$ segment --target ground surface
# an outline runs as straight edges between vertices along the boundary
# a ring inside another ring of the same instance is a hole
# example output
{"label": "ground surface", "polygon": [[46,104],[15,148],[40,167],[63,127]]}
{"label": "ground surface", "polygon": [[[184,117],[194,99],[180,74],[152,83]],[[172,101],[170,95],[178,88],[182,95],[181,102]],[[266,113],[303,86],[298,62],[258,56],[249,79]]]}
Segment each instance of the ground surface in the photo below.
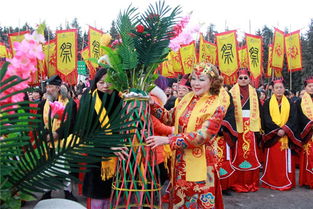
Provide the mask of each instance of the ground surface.
{"label": "ground surface", "polygon": [[[313,190],[305,189],[307,188],[297,186],[296,188],[290,191],[283,191],[285,192],[271,190],[263,188],[256,192],[250,193],[237,193],[233,192],[231,196],[224,196],[224,201],[225,209],[288,209],[313,209]],[[74,193],[77,198],[82,205],[86,206],[86,198],[77,195],[77,191],[78,190],[74,189]],[[32,202],[27,202],[23,209],[31,209],[35,206],[38,201],[30,201]],[[59,191],[54,191],[52,196],[55,198],[63,198],[64,196],[63,192]],[[42,196],[38,193],[38,199]],[[168,208],[165,204],[163,208]]]}

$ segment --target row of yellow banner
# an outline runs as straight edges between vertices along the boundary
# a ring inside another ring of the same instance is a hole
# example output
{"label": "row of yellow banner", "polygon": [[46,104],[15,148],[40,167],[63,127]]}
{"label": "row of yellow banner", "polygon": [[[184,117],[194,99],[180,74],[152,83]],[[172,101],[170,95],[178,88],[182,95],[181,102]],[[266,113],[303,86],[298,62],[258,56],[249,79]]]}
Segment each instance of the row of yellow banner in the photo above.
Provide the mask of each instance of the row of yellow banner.
{"label": "row of yellow banner", "polygon": [[[31,75],[30,85],[35,85],[39,83],[41,79],[44,79],[53,75],[58,74],[63,80],[71,85],[75,85],[77,82],[77,57],[78,53],[77,38],[77,29],[72,29],[68,30],[61,30],[56,32],[56,39],[47,41],[43,46],[43,51],[45,55],[45,60],[38,62],[38,71]],[[100,49],[101,41],[101,37],[102,39],[104,34],[103,32],[92,27],[89,27],[88,46],[81,51],[81,54],[86,63],[89,70],[91,80],[94,76],[98,65],[95,63],[90,62],[89,58],[100,59],[98,58],[104,54]],[[0,58],[2,57],[11,58],[15,53],[13,49],[13,42],[20,42],[24,40],[24,35],[31,32],[27,31],[22,32],[14,33],[8,35],[10,46],[10,50],[3,44],[5,43],[0,43]],[[107,44],[110,41],[106,41]]]}
{"label": "row of yellow banner", "polygon": [[[166,60],[162,65],[162,75],[168,77],[174,77],[178,74],[189,74],[192,70],[192,66],[197,62],[209,62],[218,66],[224,78],[225,84],[232,84],[236,83],[237,77],[236,73],[239,68],[247,68],[250,70],[253,83],[257,85],[263,73],[263,44],[261,36],[247,34],[245,39],[246,43],[245,47],[238,48],[236,33],[236,30],[216,34],[216,44],[204,40],[203,35],[200,36],[199,47],[199,53],[196,52],[195,42],[182,46],[177,52],[171,51]],[[272,68],[276,70],[276,75],[280,75],[283,68],[284,55],[286,55],[289,71],[302,70],[302,62],[300,38],[300,30],[286,35],[281,31],[275,28],[274,39],[273,45],[269,46],[268,66],[266,76],[270,77],[272,74]]]}
{"label": "row of yellow banner", "polygon": [[[196,52],[195,42],[182,46],[177,52],[171,51],[168,56],[166,61],[162,63],[162,75],[168,77],[178,76],[176,74],[187,74],[191,72],[193,65],[197,62],[209,62],[218,66],[223,76],[226,84],[232,84],[236,83],[236,73],[239,68],[249,68],[251,73],[254,84],[257,85],[259,80],[263,73],[263,62],[262,64],[263,48],[262,37],[250,34],[246,34],[246,46],[239,48],[237,43],[236,30],[216,34],[216,44],[204,40],[203,35],[200,36],[199,53]],[[32,76],[31,84],[38,83],[39,80],[56,74],[60,75],[64,81],[72,85],[76,84],[77,80],[77,56],[78,52],[77,45],[77,29],[56,31],[56,39],[48,41],[43,47],[45,55],[45,60],[38,63],[38,72]],[[272,69],[275,69],[275,74],[280,74],[283,67],[284,56],[286,55],[289,71],[302,70],[302,63],[300,37],[300,30],[286,35],[281,31],[275,28],[273,44],[269,46],[268,66],[266,74],[269,78],[272,74]],[[98,59],[104,54],[100,46],[107,45],[110,39],[109,35],[89,26],[88,42],[88,46],[80,52],[89,70],[91,79],[94,77],[98,65],[88,60],[92,58]],[[9,34],[9,41],[11,49],[15,41],[19,42],[23,40],[25,35],[28,31]],[[11,57],[8,49],[0,42],[0,57]],[[13,55],[16,52],[12,51]]]}

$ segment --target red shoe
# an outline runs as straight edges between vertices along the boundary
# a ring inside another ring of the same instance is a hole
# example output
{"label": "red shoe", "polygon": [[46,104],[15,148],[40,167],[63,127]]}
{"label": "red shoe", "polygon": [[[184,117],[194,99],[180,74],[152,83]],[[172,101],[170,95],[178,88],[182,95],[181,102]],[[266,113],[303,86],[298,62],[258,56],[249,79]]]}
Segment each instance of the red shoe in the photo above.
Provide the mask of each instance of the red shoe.
{"label": "red shoe", "polygon": [[162,202],[165,203],[169,203],[169,194],[167,193],[160,198],[162,198]]}

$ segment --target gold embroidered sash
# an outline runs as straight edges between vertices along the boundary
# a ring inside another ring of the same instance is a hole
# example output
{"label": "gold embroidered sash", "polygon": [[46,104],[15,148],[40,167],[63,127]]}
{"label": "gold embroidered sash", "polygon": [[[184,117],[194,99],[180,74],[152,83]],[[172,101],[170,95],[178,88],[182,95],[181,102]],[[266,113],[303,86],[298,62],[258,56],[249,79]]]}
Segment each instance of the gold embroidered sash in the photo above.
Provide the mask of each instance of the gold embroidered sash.
{"label": "gold embroidered sash", "polygon": [[[106,180],[111,178],[114,177],[117,163],[117,157],[109,157],[104,159],[106,159],[106,161],[101,161],[101,176],[102,180]],[[109,128],[110,127],[109,120],[109,118],[105,109],[103,106],[102,100],[100,98],[97,92],[97,90],[96,89],[93,93],[93,97],[94,95],[96,100],[95,103],[95,110],[98,115],[100,115],[99,117],[99,121],[101,125],[101,127],[103,127],[107,124]],[[109,136],[112,133],[108,133]],[[100,112],[101,110],[101,114]]]}
{"label": "gold embroidered sash", "polygon": [[[186,181],[204,181],[207,177],[207,165],[205,153],[205,144],[203,146],[191,149],[184,149],[184,159],[186,163]],[[218,96],[214,96],[207,94],[205,94],[198,100],[194,108],[191,113],[190,117],[188,121],[187,128],[185,132],[188,133],[197,131],[197,128],[201,127],[202,123],[213,115],[215,111],[220,104]],[[175,134],[178,134],[179,119],[185,111],[187,107],[190,103],[194,97],[194,93],[192,92],[186,94],[176,108],[175,123]]]}
{"label": "gold embroidered sash", "polygon": [[[276,96],[273,94],[271,97],[269,104],[270,115],[274,123],[280,127],[284,126],[287,122],[289,117],[290,111],[290,104],[288,100],[285,96],[282,97],[281,106],[281,110],[279,110],[279,105]],[[288,149],[288,138],[286,135],[281,138],[280,139],[281,145],[281,149]]]}
{"label": "gold embroidered sash", "polygon": [[[259,132],[261,129],[260,113],[259,106],[258,97],[255,89],[250,85],[249,86],[249,91],[250,111],[250,131],[255,132]],[[233,86],[233,87],[230,91],[233,97],[233,100],[235,108],[235,115],[237,131],[239,133],[243,133],[243,125],[242,108],[240,95],[240,91],[238,83]]]}

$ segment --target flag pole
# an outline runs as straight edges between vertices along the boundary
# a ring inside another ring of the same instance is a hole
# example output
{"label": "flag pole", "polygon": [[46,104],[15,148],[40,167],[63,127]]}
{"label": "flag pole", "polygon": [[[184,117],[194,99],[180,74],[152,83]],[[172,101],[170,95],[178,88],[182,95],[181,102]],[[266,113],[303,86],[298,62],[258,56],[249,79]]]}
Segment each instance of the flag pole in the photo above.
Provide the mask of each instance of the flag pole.
{"label": "flag pole", "polygon": [[[292,70],[290,70],[290,92],[292,89]],[[291,32],[291,23],[290,25],[290,34]],[[290,59],[290,65],[291,67],[291,63],[292,59]],[[290,35],[290,37],[291,37],[291,36]],[[285,48],[285,50],[286,50],[286,49]],[[288,69],[287,68],[287,70],[288,70]]]}
{"label": "flag pole", "polygon": [[[48,48],[47,46],[48,53],[46,54],[48,54],[47,61],[46,65],[47,63],[47,75],[49,71],[50,73],[49,68],[50,54],[50,35],[49,30],[50,30],[48,26],[47,28],[48,44],[47,43]],[[48,78],[48,75],[47,76]]]}

